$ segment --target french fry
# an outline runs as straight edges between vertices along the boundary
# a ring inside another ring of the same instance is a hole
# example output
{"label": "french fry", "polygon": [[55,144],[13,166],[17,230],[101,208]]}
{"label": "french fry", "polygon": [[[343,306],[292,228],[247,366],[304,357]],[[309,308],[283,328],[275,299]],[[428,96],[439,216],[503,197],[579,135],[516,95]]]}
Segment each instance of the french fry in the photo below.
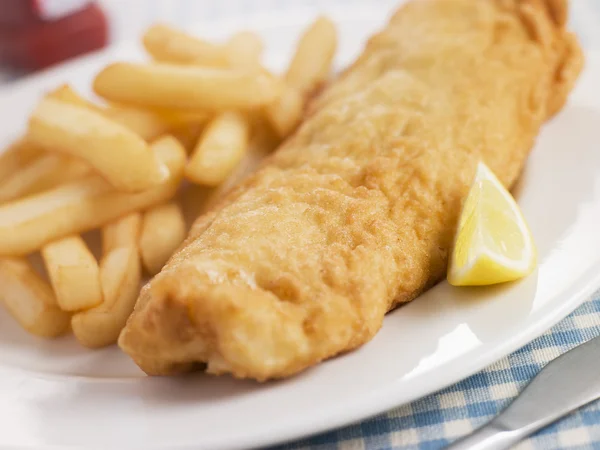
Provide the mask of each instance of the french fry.
{"label": "french fry", "polygon": [[211,43],[195,37],[164,24],[155,24],[148,29],[143,36],[142,41],[146,50],[156,61],[177,64],[194,64],[217,67],[227,67],[229,64],[228,54],[222,46]]}
{"label": "french fry", "polygon": [[47,154],[35,159],[26,165],[3,182],[0,182],[0,203],[2,203],[55,187],[81,178],[90,172],[90,168],[85,164],[72,158],[66,156],[53,154]]}
{"label": "french fry", "polygon": [[168,176],[161,184],[149,190],[134,194],[119,192],[99,176],[94,176],[0,206],[0,256],[19,256],[31,253],[48,243],[64,237],[100,227],[128,213],[148,208],[169,200],[175,195],[182,179],[186,156],[185,151],[174,137],[167,136],[156,141],[152,146],[159,162],[168,167]]}
{"label": "french fry", "polygon": [[228,55],[229,65],[233,67],[252,69],[256,69],[260,68],[260,58],[264,48],[263,40],[255,33],[250,31],[243,31],[237,33],[230,38],[226,45]]}
{"label": "french fry", "polygon": [[114,249],[121,247],[137,247],[142,226],[142,214],[138,212],[133,212],[116,220],[106,225],[102,229],[102,252],[105,256]]}
{"label": "french fry", "polygon": [[104,116],[124,126],[132,131],[148,142],[150,142],[159,137],[167,133],[171,127],[169,123],[157,114],[150,111],[134,107],[118,105],[109,105],[104,112]]}
{"label": "french fry", "polygon": [[307,96],[326,80],[329,73],[337,45],[336,31],[333,23],[325,17],[321,17],[314,22],[303,35],[299,41],[295,53],[285,76],[286,85],[279,99],[266,107],[266,115],[273,127],[281,137],[287,137],[297,126],[301,120]]}
{"label": "french fry", "polygon": [[265,110],[266,116],[273,127],[280,137],[284,138],[290,135],[293,130],[298,126],[302,118],[305,102],[305,97],[301,94],[299,90],[287,85],[284,89],[280,98],[275,102],[267,106]]}
{"label": "french fry", "polygon": [[257,130],[251,139],[247,152],[242,160],[225,182],[216,187],[209,187],[190,184],[181,193],[181,204],[187,227],[189,229],[198,216],[205,213],[218,206],[225,196],[237,186],[259,167],[261,163],[278,145],[279,141],[268,128],[258,123],[255,126]]}
{"label": "french fry", "polygon": [[102,107],[91,102],[81,96],[69,85],[65,84],[50,92],[46,97],[89,109],[106,117],[124,126],[137,134],[146,141],[151,141],[167,132],[169,128],[168,122],[164,120],[157,114],[143,109],[119,105],[111,105],[107,107]]}
{"label": "french fry", "polygon": [[288,84],[305,94],[313,91],[322,83],[326,80],[330,72],[333,59],[337,46],[337,38],[335,26],[332,21],[325,17],[320,17],[311,25],[299,40],[295,54],[286,73],[285,79]]}
{"label": "french fry", "polygon": [[175,203],[170,203],[157,206],[148,210],[144,213],[142,229],[139,242],[140,253],[143,264],[150,275],[154,275],[158,273],[171,256],[177,249],[186,237],[186,226],[184,217],[180,207]]}
{"label": "french fry", "polygon": [[154,154],[144,140],[128,129],[88,109],[52,99],[45,99],[37,107],[29,121],[28,138],[34,143],[52,151],[60,151],[82,159],[95,169],[109,182],[118,189],[130,192],[142,191],[159,184],[166,174],[164,167],[157,161]]}
{"label": "french fry", "polygon": [[156,114],[160,119],[168,124],[171,130],[189,126],[201,125],[208,121],[211,117],[211,114],[203,111],[187,111],[165,108],[151,108],[152,113]]}
{"label": "french fry", "polygon": [[260,37],[255,33],[248,31],[237,32],[225,45],[211,43],[164,24],[155,24],[146,31],[142,39],[144,47],[154,60],[165,63],[197,65],[215,67],[256,67],[264,46]]}
{"label": "french fry", "polygon": [[0,298],[8,311],[19,323],[27,331],[35,335],[48,338],[59,336],[68,330],[71,315],[61,310],[58,306],[50,285],[39,276],[25,258],[5,258],[0,260]]}
{"label": "french fry", "polygon": [[41,156],[45,152],[38,146],[33,144],[25,138],[20,138],[9,145],[7,149],[0,153],[0,180],[4,180],[13,175],[35,159]]}
{"label": "french fry", "polygon": [[98,74],[94,81],[94,89],[97,94],[111,101],[147,107],[170,108],[197,111],[237,109],[248,109],[271,103],[279,96],[281,89],[281,82],[265,71],[253,71],[176,65],[159,63],[151,64],[116,63],[107,67]]}
{"label": "french fry", "polygon": [[139,292],[141,273],[138,244],[142,222],[142,214],[134,212],[120,218],[102,228],[102,250],[103,256],[100,268],[100,277],[104,300],[101,305],[74,315],[72,321],[72,328],[75,335],[82,345],[92,348],[102,347],[116,342],[118,336],[134,306]]}
{"label": "french fry", "polygon": [[97,348],[107,346],[115,343],[118,337],[134,307],[140,291],[141,269],[138,251],[136,247],[121,247],[112,250],[101,260],[100,274],[104,300],[102,304],[86,311],[76,313],[71,320],[71,326],[74,334],[81,344],[90,348]]}
{"label": "french fry", "polygon": [[98,113],[103,114],[105,111],[103,107],[92,102],[84,98],[78,93],[68,84],[64,84],[49,92],[45,97],[48,98],[60,101],[85,108],[89,109]]}
{"label": "french fry", "polygon": [[250,142],[247,150],[242,160],[230,175],[227,180],[215,188],[205,200],[203,213],[218,206],[223,199],[253,173],[257,170],[265,159],[280,143],[279,139],[267,128],[256,122],[254,125],[256,130]]}
{"label": "french fry", "polygon": [[76,235],[58,240],[44,246],[41,251],[45,266],[59,306],[62,310],[71,312],[88,309],[101,304],[103,299],[100,284],[99,268],[96,259],[80,236]]}
{"label": "french fry", "polygon": [[247,149],[249,137],[249,125],[243,114],[236,112],[226,112],[217,116],[207,127],[201,136],[188,164],[185,169],[185,175],[187,179],[195,183],[211,186],[218,185],[228,177],[243,157]]}

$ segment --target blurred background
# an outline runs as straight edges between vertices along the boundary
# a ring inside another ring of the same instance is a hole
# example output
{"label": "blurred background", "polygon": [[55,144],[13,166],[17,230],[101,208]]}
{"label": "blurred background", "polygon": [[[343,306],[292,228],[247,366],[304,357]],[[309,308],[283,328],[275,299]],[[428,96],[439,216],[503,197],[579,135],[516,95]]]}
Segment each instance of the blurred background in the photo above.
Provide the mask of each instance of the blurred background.
{"label": "blurred background", "polygon": [[[212,21],[234,16],[239,18],[250,15],[268,14],[286,9],[323,9],[335,4],[339,6],[362,2],[369,3],[375,9],[381,8],[388,10],[402,0],[0,0],[0,84],[8,83],[28,74],[83,54],[103,48],[110,43],[139,37],[146,26],[157,21],[169,22],[185,28],[193,28],[194,24],[208,20]],[[572,0],[571,24],[578,33],[585,46],[600,42],[600,15],[599,0]],[[202,30],[194,28],[195,33],[202,34]]]}
{"label": "blurred background", "polygon": [[[192,27],[194,23],[231,17],[242,17],[250,15],[267,14],[287,9],[325,8],[329,5],[359,3],[365,0],[0,0],[0,84],[9,82],[27,74],[56,64],[68,59],[103,48],[111,43],[139,37],[147,26],[156,21],[168,22],[186,28]],[[373,6],[389,8],[397,1],[381,0]]]}

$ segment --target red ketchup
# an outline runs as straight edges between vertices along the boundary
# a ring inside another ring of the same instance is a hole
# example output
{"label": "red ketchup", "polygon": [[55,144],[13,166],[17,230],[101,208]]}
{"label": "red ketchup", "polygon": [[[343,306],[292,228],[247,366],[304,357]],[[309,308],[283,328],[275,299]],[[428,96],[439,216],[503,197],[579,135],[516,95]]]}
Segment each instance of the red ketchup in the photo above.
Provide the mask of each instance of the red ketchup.
{"label": "red ketchup", "polygon": [[106,16],[95,2],[87,0],[0,0],[0,64],[18,69],[37,70],[104,47],[108,39],[108,28]]}

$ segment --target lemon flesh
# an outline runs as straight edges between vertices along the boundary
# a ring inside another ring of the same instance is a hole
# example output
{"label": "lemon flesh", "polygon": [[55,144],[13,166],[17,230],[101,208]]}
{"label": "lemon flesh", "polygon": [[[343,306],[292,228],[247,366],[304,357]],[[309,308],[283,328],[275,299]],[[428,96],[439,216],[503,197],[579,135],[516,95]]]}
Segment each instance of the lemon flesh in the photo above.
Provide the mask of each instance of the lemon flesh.
{"label": "lemon flesh", "polygon": [[513,197],[485,164],[479,163],[475,179],[471,187],[460,216],[454,247],[451,257],[447,277],[450,284],[457,286],[475,286],[496,284],[523,278],[534,269],[536,261],[536,252],[532,237],[523,215]]}

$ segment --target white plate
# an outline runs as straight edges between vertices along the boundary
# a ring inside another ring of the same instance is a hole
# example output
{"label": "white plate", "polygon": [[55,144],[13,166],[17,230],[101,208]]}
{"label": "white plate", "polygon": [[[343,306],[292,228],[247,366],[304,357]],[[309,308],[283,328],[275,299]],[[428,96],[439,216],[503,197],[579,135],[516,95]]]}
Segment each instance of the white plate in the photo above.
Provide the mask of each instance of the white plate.
{"label": "white plate", "polygon": [[[519,201],[529,221],[539,249],[539,271],[521,283],[492,289],[459,290],[442,283],[410,304],[388,315],[383,328],[373,341],[357,351],[324,363],[290,380],[265,384],[199,375],[176,379],[146,378],[116,347],[97,351],[82,350],[70,337],[50,342],[36,339],[23,332],[5,313],[0,311],[0,448],[18,448],[204,449],[243,448],[270,444],[344,425],[431,393],[476,372],[534,338],[569,313],[600,286],[600,156],[600,55],[588,54],[587,68],[567,108],[544,129],[527,167],[519,192]],[[0,92],[0,141],[6,142],[23,128],[27,113],[44,90],[69,80],[82,89],[88,87],[93,74],[106,62],[119,58],[141,58],[141,54],[135,45],[125,45],[59,68]],[[225,35],[243,25],[259,29],[268,41],[270,65],[282,67],[298,33],[314,14],[308,10],[291,13],[234,20],[202,28],[204,34]],[[357,55],[366,36],[382,25],[384,13],[354,8],[329,11],[339,23],[342,39],[341,64]]]}

